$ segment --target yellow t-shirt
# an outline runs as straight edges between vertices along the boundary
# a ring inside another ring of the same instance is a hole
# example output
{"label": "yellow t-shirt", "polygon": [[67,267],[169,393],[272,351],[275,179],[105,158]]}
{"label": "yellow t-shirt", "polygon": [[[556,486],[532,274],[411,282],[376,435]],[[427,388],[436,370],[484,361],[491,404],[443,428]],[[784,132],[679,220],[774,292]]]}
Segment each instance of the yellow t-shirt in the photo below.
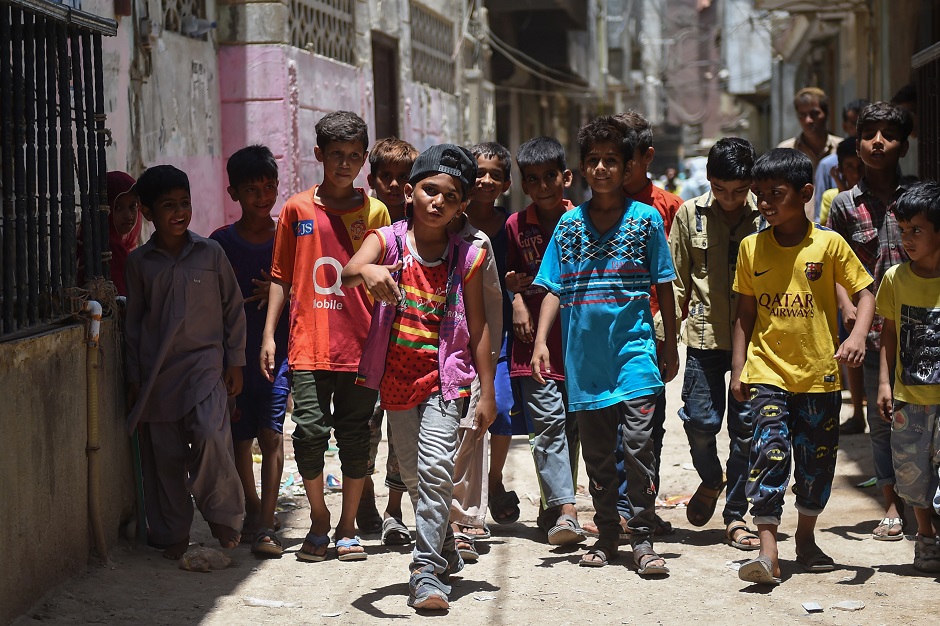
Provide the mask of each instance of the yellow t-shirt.
{"label": "yellow t-shirt", "polygon": [[888,268],[883,278],[877,294],[877,313],[888,319],[894,320],[897,334],[897,346],[895,374],[894,398],[901,401],[922,405],[940,405],[940,278],[923,278],[912,272],[910,261]]}
{"label": "yellow t-shirt", "polygon": [[757,315],[747,351],[747,359],[741,378],[744,383],[772,385],[794,393],[814,393],[835,391],[841,388],[838,364],[833,357],[838,346],[836,284],[841,285],[852,295],[868,286],[873,280],[840,234],[811,223],[806,236],[797,246],[783,247],[776,242],[771,228],[749,236],[741,242],[733,289],[739,293],[756,297]]}
{"label": "yellow t-shirt", "polygon": [[818,223],[822,225],[826,225],[833,200],[838,195],[839,190],[836,188],[825,190],[821,198],[820,211]]}

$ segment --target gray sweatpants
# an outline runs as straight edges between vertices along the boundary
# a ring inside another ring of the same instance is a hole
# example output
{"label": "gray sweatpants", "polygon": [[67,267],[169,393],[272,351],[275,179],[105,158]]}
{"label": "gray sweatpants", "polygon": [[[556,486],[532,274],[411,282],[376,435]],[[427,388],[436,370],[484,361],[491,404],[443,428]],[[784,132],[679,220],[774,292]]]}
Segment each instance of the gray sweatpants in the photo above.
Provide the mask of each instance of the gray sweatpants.
{"label": "gray sweatpants", "polygon": [[193,501],[207,521],[231,527],[237,530],[241,529],[245,513],[243,489],[235,465],[225,386],[221,379],[212,393],[192,410],[176,421],[140,423],[140,442],[146,514],[152,543],[167,545],[181,542],[189,536],[194,514]]}
{"label": "gray sweatpants", "polygon": [[548,509],[562,505],[575,503],[575,482],[578,468],[579,440],[577,421],[574,413],[569,414],[567,410],[567,388],[564,382],[547,378],[544,385],[527,376],[513,379],[518,383],[524,412],[532,426],[532,451],[541,490],[544,508]]}
{"label": "gray sweatpants", "polygon": [[447,557],[443,556],[445,539],[448,533],[450,509],[453,492],[454,457],[457,446],[457,430],[466,400],[443,401],[439,391],[412,409],[401,411],[387,411],[387,417],[392,427],[391,433],[398,456],[401,474],[415,509],[416,540],[409,572],[432,564],[437,575],[443,573],[448,567]]}

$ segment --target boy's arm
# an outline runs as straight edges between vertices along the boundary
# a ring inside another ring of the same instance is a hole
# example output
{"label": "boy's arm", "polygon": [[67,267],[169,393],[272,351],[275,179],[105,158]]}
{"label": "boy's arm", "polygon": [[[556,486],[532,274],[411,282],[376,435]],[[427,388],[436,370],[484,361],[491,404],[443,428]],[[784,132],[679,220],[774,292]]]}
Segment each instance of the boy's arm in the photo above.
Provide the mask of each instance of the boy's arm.
{"label": "boy's arm", "polygon": [[842,315],[842,323],[844,328],[849,331],[853,329],[856,322],[857,314],[856,306],[846,289],[840,284],[836,282],[836,297],[839,309]]}
{"label": "boy's arm", "polygon": [[275,374],[275,358],[276,346],[274,334],[292,284],[272,277],[268,299],[268,303],[262,340],[260,356],[260,365],[262,373],[269,382],[273,382]]}
{"label": "boy's arm", "polygon": [[752,336],[757,314],[757,299],[752,295],[739,294],[739,299],[736,318],[732,334],[732,357],[731,390],[735,398],[740,402],[746,402],[749,398],[749,392],[748,385],[741,382],[741,377],[747,356],[747,348]]}
{"label": "boy's arm", "polygon": [[[521,293],[515,293],[512,302],[512,319],[513,329],[515,337],[524,343],[532,343],[534,339],[534,334],[535,330],[531,313]],[[507,275],[507,286],[508,284],[508,273]]]}
{"label": "boy's arm", "polygon": [[875,297],[867,288],[863,288],[853,296],[858,299],[855,322],[849,336],[839,347],[834,356],[837,361],[853,367],[861,366],[865,355],[867,334],[872,324],[875,308]]}
{"label": "boy's arm", "polygon": [[551,374],[549,357],[550,357],[547,341],[550,330],[557,316],[560,306],[560,298],[553,293],[548,292],[542,301],[531,363],[532,375],[535,380],[541,384],[546,384],[541,372],[543,366],[546,372]]}
{"label": "boy's arm", "polygon": [[897,347],[897,329],[894,319],[884,318],[880,339],[881,345],[879,363],[879,384],[877,398],[880,418],[888,422],[892,422],[894,410],[893,405],[892,375],[895,365],[895,359]]}
{"label": "boy's arm", "polygon": [[383,245],[377,234],[373,232],[368,235],[357,252],[353,256],[343,269],[341,276],[344,287],[355,287],[364,283],[367,292],[374,300],[397,305],[401,299],[400,290],[396,281],[392,277],[390,273],[402,269],[401,260],[393,265],[376,265],[384,250]]}
{"label": "boy's arm", "polygon": [[[673,285],[675,296],[674,310],[678,320],[684,319],[687,308],[692,281],[691,277],[692,263],[688,245],[690,236],[686,222],[682,217],[686,214],[682,212],[682,216],[678,215],[674,222],[673,227],[668,239],[669,246],[672,257],[676,275]],[[662,298],[657,294],[662,312]]]}
{"label": "boy's arm", "polygon": [[470,346],[481,387],[480,396],[475,411],[474,428],[477,432],[477,439],[484,437],[490,425],[495,421],[496,415],[495,386],[495,372],[490,343],[489,332],[483,295],[481,272],[476,272],[464,285],[464,291],[468,328],[470,336]]}
{"label": "boy's arm", "polygon": [[658,351],[660,372],[664,383],[668,383],[676,377],[679,367],[679,360],[677,346],[676,319],[676,306],[672,282],[659,283],[655,286],[660,307],[665,338],[664,350]]}

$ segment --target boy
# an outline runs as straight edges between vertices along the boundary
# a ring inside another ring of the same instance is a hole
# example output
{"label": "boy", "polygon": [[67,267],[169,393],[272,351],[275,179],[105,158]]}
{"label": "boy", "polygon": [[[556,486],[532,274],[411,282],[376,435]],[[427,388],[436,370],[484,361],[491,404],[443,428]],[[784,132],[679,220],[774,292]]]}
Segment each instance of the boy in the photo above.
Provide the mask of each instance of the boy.
{"label": "boy", "polygon": [[510,373],[532,431],[532,450],[542,497],[538,525],[546,534],[550,545],[566,545],[584,541],[584,534],[578,522],[575,504],[579,441],[575,414],[567,412],[567,395],[560,326],[557,320],[551,327],[548,337],[549,351],[552,361],[548,370],[542,373],[545,384],[539,386],[531,377],[531,362],[534,336],[540,308],[547,290],[535,285],[510,284],[517,280],[528,284],[537,273],[552,234],[561,217],[574,206],[563,195],[572,182],[572,172],[567,168],[564,148],[555,138],[539,137],[520,145],[516,159],[522,178],[522,188],[533,202],[522,211],[510,216],[505,225],[509,243],[507,253],[507,286],[514,294],[512,303],[514,340],[511,348]]}
{"label": "boy", "polygon": [[[580,561],[581,566],[601,567],[616,558],[621,529],[617,508],[619,482],[614,451],[618,429],[624,428],[628,488],[634,510],[628,526],[634,561],[640,575],[665,575],[669,571],[664,560],[652,548],[656,490],[651,435],[654,406],[664,384],[676,376],[678,366],[672,281],[675,277],[660,214],[650,206],[624,198],[623,182],[630,169],[636,143],[632,135],[625,136],[616,119],[609,116],[596,118],[580,129],[578,136],[582,173],[592,190],[592,199],[562,216],[544,256],[534,283],[548,290],[542,303],[531,364],[532,376],[543,384],[542,366],[551,372],[551,355],[546,341],[561,305],[561,323],[569,410],[575,412],[596,513],[594,519],[600,538]],[[651,284],[656,284],[666,332],[664,350],[657,356],[652,316],[648,302]]]}
{"label": "boy", "polygon": [[[259,556],[279,557],[283,551],[277,531],[276,507],[284,461],[283,444],[283,426],[289,391],[287,362],[288,319],[282,314],[274,333],[279,350],[276,356],[274,384],[268,382],[258,368],[252,367],[245,372],[242,392],[236,399],[231,421],[236,466],[245,494],[246,521],[242,539],[252,542],[251,552]],[[238,221],[215,231],[210,237],[221,245],[234,270],[245,304],[248,346],[260,346],[266,315],[265,307],[269,289],[271,261],[276,223],[269,215],[278,198],[278,167],[272,152],[266,146],[252,145],[235,152],[229,159],[226,167],[229,180],[228,192],[232,200],[239,203],[242,213]],[[261,451],[261,498],[256,492],[251,443],[256,437]]]}
{"label": "boy", "polygon": [[915,184],[898,199],[895,210],[903,244],[911,261],[888,268],[877,293],[877,310],[883,317],[878,404],[882,418],[892,424],[891,445],[897,493],[913,507],[918,527],[917,531],[913,565],[918,570],[931,573],[940,572],[940,527],[932,517],[932,505],[939,493],[940,433],[937,420],[940,413],[940,371],[937,360],[938,328],[940,321],[940,184],[931,181]]}
{"label": "boy", "polygon": [[[829,226],[845,238],[874,280],[872,291],[876,291],[887,269],[909,259],[900,241],[900,234],[892,208],[902,189],[898,164],[908,149],[907,139],[912,125],[909,113],[887,102],[876,102],[863,109],[858,120],[857,151],[865,169],[863,176],[851,190],[839,194],[833,201],[829,217]],[[877,404],[881,318],[876,316],[867,337],[863,376],[865,393],[868,402],[867,414],[877,486],[881,489],[885,505],[884,517],[871,533],[874,540],[903,540],[903,501],[894,490],[895,477],[891,459],[890,426],[880,418]],[[845,329],[851,330],[856,316],[853,304],[843,291],[837,291]]]}
{"label": "boy", "polygon": [[338,560],[362,560],[367,557],[355,532],[355,518],[369,459],[369,423],[378,394],[355,386],[356,372],[371,317],[372,304],[362,288],[342,288],[339,273],[359,247],[368,230],[389,224],[388,212],[382,203],[369,197],[353,183],[367,157],[368,135],[367,125],[355,113],[340,111],[327,114],[316,124],[315,158],[324,165],[323,182],[289,199],[282,208],[275,237],[268,308],[261,353],[261,368],[270,382],[274,379],[277,347],[274,332],[289,293],[291,297],[288,356],[292,377],[295,456],[311,509],[311,528],[296,556],[303,561],[324,561],[329,543],[330,513],[324,500],[323,467],[331,430],[335,430],[343,474],[342,511],[334,534]]}
{"label": "boy", "polygon": [[128,433],[139,425],[141,455],[150,544],[164,549],[163,556],[177,560],[188,548],[194,500],[222,548],[233,548],[239,544],[246,502],[234,461],[227,400],[241,391],[246,335],[243,299],[231,267],[219,245],[188,230],[192,215],[189,180],[185,173],[167,164],[146,169],[135,185],[143,216],[153,223],[154,232],[149,241],[129,254],[126,267],[127,315],[125,323],[127,406],[132,408],[127,420]]}
{"label": "boy", "polygon": [[[490,241],[502,287],[505,288],[507,238],[504,226],[510,212],[495,203],[511,186],[511,155],[505,147],[495,142],[484,142],[472,146],[470,150],[477,162],[477,175],[466,210],[466,217],[473,226],[486,234]],[[503,309],[502,341],[498,350],[499,358],[496,373],[497,405],[498,411],[496,420],[490,428],[490,461],[488,475],[488,490],[482,494],[484,500],[480,505],[485,509],[488,502],[494,521],[501,524],[508,524],[517,521],[520,514],[518,497],[514,491],[506,491],[503,482],[502,472],[507,458],[513,432],[511,412],[514,404],[506,360],[508,350],[510,318],[511,313],[508,304],[504,300]],[[476,531],[468,529],[468,534],[484,536],[488,533],[483,529]],[[462,504],[463,509],[477,505],[468,501]],[[478,459],[482,464],[486,459]]]}
{"label": "boy", "polygon": [[[825,191],[837,186],[840,192],[851,188],[854,184],[846,186],[837,179],[837,170],[839,158],[837,154],[833,153],[822,158],[816,167],[814,183],[817,191],[815,195],[817,222],[824,225],[828,222],[821,216],[822,204],[822,195]],[[857,121],[861,111],[871,102],[861,99],[856,99],[845,105],[842,110],[842,128],[847,139],[855,139],[857,131]]]}
{"label": "boy", "polygon": [[[815,543],[815,524],[828,500],[835,469],[841,401],[839,363],[858,367],[864,355],[864,339],[874,311],[874,298],[866,288],[872,280],[842,237],[808,220],[804,204],[813,197],[813,168],[810,159],[795,149],[776,148],[757,159],[751,172],[759,210],[770,227],[745,238],[740,245],[733,289],[740,295],[734,329],[731,386],[738,402],[749,400],[754,427],[746,492],[759,531],[760,556],[744,563],[738,571],[741,580],[761,584],[780,584],[780,572],[776,536],[793,458],[798,523],[795,537],[797,562],[808,572],[831,571],[836,565]],[[838,346],[835,286],[839,284],[858,299],[858,319],[848,339]]]}
{"label": "boy", "polygon": [[[384,515],[380,517],[375,504],[374,482],[371,475],[375,473],[376,458],[382,435],[382,424],[384,413],[378,403],[369,424],[371,434],[369,464],[361,498],[358,506],[356,519],[359,529],[364,532],[373,532],[381,530],[383,545],[406,545],[411,542],[411,535],[404,523],[401,504],[406,488],[401,479],[391,434],[388,438],[388,453],[385,484],[389,491],[388,499]],[[404,188],[408,181],[411,169],[418,152],[411,144],[393,137],[378,140],[369,155],[370,173],[367,178],[369,184],[375,191],[376,198],[387,206],[392,224],[406,218]]]}
{"label": "boy", "polygon": [[831,178],[836,186],[822,192],[818,223],[824,225],[828,224],[832,202],[839,193],[852,189],[859,181],[865,168],[857,152],[857,142],[855,137],[849,137],[841,142],[836,150],[837,164],[833,170]]}
{"label": "boy", "polygon": [[[682,204],[669,239],[677,275],[675,286],[677,313],[688,318],[682,337],[687,346],[687,360],[682,391],[683,407],[678,411],[688,438],[693,463],[701,481],[686,510],[687,519],[693,526],[702,527],[711,519],[727,479],[728,486],[723,514],[727,543],[741,550],[757,549],[760,541],[743,520],[747,509],[745,488],[749,452],[753,430],[747,404],[736,401],[725,383],[725,375],[731,368],[731,340],[734,315],[738,299],[731,289],[741,240],[759,229],[762,220],[751,191],[751,172],[756,156],[753,146],[746,140],[732,137],[718,140],[708,153],[707,174],[712,191]],[[715,442],[725,414],[726,403],[730,448],[725,479]]]}
{"label": "boy", "polygon": [[410,570],[408,606],[425,610],[448,609],[449,576],[463,568],[448,522],[453,487],[454,461],[460,418],[475,379],[479,380],[480,390],[475,412],[477,438],[482,438],[496,414],[493,362],[485,313],[480,272],[486,252],[449,232],[448,224],[465,209],[476,166],[470,152],[450,143],[430,147],[416,159],[406,190],[410,213],[408,221],[369,233],[363,246],[343,270],[343,282],[350,286],[363,283],[379,305],[372,319],[367,348],[363,351],[358,382],[366,388],[379,388],[383,406],[388,412],[404,478],[415,509],[416,539]]}

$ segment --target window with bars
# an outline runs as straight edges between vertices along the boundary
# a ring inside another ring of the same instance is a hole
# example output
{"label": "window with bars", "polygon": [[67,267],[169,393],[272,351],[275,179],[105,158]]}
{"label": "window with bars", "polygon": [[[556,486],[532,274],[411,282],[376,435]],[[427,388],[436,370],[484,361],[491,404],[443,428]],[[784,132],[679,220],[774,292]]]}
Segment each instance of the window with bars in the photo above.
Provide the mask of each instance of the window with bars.
{"label": "window with bars", "polygon": [[355,64],[355,39],[354,0],[290,0],[289,28],[291,45],[316,53],[347,64]]}
{"label": "window with bars", "polygon": [[450,93],[455,92],[455,62],[453,57],[455,45],[454,23],[435,14],[415,2],[410,2],[410,12],[412,59],[412,74],[413,80]]}

